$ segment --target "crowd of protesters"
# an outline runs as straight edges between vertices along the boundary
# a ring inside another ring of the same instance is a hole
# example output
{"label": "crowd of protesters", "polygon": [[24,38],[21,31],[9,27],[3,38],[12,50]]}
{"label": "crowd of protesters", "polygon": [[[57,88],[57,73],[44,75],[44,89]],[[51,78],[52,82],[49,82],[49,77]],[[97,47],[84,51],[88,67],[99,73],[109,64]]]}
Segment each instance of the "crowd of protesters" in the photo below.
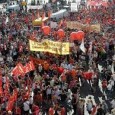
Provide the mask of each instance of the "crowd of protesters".
{"label": "crowd of protesters", "polygon": [[[67,113],[70,115],[73,110],[73,115],[84,115],[85,102],[86,104],[86,109],[90,115],[105,115],[111,113],[111,115],[115,115],[115,77],[114,68],[115,58],[114,53],[115,37],[114,26],[115,22],[114,11],[114,4],[106,8],[104,7],[87,9],[87,8],[80,9],[77,13],[70,13],[69,16],[64,18],[62,23],[57,22],[60,26],[56,29],[52,29],[50,35],[46,36],[43,33],[41,28],[35,29],[32,24],[32,21],[38,17],[36,10],[23,11],[23,8],[18,12],[12,12],[8,14],[4,13],[0,14],[0,77],[0,86],[2,89],[2,93],[0,92],[0,115],[46,115],[44,114],[52,115],[67,115]],[[101,26],[101,32],[97,33],[92,31],[92,32],[85,31],[85,36],[84,41],[85,43],[86,53],[82,52],[79,47],[81,43],[80,41],[73,41],[70,50],[70,54],[66,56],[53,54],[42,52],[31,52],[29,49],[29,44],[28,42],[30,38],[40,41],[43,39],[59,40],[55,32],[60,28],[64,28],[66,35],[63,41],[69,41],[69,36],[71,32],[76,30],[71,30],[66,27],[66,21],[70,20],[74,21],[76,20],[84,24],[90,24],[99,23]],[[30,60],[30,56],[35,59],[46,60],[43,62],[35,65],[36,69],[27,73],[23,76],[13,76],[11,73],[14,67],[20,62],[24,65]],[[97,92],[98,87],[102,92],[101,96],[102,98],[102,102],[94,104],[91,96],[87,101],[81,96],[81,92],[85,94],[87,92],[82,92],[82,87],[87,87],[86,84],[87,82],[89,86],[89,90],[94,96]],[[10,108],[8,105],[9,98],[13,93],[17,89],[18,95],[14,104]],[[90,72],[93,73],[87,77],[83,74],[86,72]],[[49,26],[50,19],[44,24]],[[98,67],[99,65],[103,67],[101,72]],[[110,103],[105,103],[108,99]],[[5,22],[7,17],[8,19],[7,23]],[[112,66],[114,70],[111,70]],[[99,85],[101,80],[101,86]],[[92,48],[90,47],[92,43]]]}

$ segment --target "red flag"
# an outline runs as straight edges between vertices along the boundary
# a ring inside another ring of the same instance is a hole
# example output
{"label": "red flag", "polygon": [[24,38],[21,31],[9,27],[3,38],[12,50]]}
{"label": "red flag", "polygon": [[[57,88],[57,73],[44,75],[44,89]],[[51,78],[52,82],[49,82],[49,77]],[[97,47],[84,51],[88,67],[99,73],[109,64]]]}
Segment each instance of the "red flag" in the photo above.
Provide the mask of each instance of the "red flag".
{"label": "red flag", "polygon": [[29,63],[30,71],[35,70],[35,67],[33,61],[30,61]]}
{"label": "red flag", "polygon": [[14,102],[15,98],[14,99],[14,95],[11,95],[9,99],[9,101]]}
{"label": "red flag", "polygon": [[11,96],[10,97],[8,101],[8,103],[6,109],[8,111],[12,111],[14,104],[14,96],[13,95]]}
{"label": "red flag", "polygon": [[8,103],[6,109],[8,111],[12,111],[14,103],[14,101],[8,101]]}
{"label": "red flag", "polygon": [[62,74],[64,72],[64,68],[62,67],[58,67],[57,69],[60,74]]}
{"label": "red flag", "polygon": [[24,72],[26,73],[30,72],[29,65],[29,63],[27,63],[24,67]]}
{"label": "red flag", "polygon": [[17,66],[21,75],[24,75],[25,71],[24,73],[23,65],[20,63],[18,63]]}
{"label": "red flag", "polygon": [[6,106],[7,111],[12,111],[14,104],[14,103],[17,99],[18,92],[17,89],[14,89],[13,91],[13,95],[11,95],[8,101],[7,108]]}
{"label": "red flag", "polygon": [[20,74],[20,73],[17,66],[12,70],[11,74],[15,76],[19,76]]}
{"label": "red flag", "polygon": [[13,74],[11,75],[17,76],[24,75],[23,65],[20,63],[18,63],[16,67],[13,69],[11,73]]}
{"label": "red flag", "polygon": [[85,79],[90,80],[92,77],[93,73],[91,72],[85,72],[83,73],[85,78]]}
{"label": "red flag", "polygon": [[24,67],[24,72],[27,73],[36,69],[35,68],[33,61],[29,61]]}

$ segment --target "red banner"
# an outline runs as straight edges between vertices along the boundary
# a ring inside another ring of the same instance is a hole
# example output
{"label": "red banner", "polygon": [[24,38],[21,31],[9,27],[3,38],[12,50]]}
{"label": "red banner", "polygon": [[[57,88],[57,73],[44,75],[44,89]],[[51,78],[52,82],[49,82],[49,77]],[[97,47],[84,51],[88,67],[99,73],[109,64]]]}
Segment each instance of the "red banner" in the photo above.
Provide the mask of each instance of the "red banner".
{"label": "red banner", "polygon": [[24,72],[27,73],[36,69],[35,68],[33,61],[29,61],[24,67]]}
{"label": "red banner", "polygon": [[33,61],[29,61],[24,67],[21,63],[18,63],[16,67],[13,69],[11,73],[13,74],[11,75],[17,76],[21,76],[19,75],[23,76],[27,73],[36,69],[35,68]]}

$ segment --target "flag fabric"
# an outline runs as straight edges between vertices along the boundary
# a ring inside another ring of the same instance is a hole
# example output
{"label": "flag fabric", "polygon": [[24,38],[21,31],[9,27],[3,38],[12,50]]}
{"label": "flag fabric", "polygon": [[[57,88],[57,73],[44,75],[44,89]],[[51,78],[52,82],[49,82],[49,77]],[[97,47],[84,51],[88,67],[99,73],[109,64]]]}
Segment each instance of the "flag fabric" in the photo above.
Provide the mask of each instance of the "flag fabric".
{"label": "flag fabric", "polygon": [[27,73],[36,69],[35,68],[33,61],[29,61],[24,67],[24,72]]}
{"label": "flag fabric", "polygon": [[91,72],[84,72],[83,74],[85,79],[90,80],[91,80],[93,73]]}
{"label": "flag fabric", "polygon": [[81,51],[85,53],[86,51],[84,44],[84,39],[82,39],[82,42],[80,46]]}
{"label": "flag fabric", "polygon": [[21,75],[22,76],[23,76],[27,73],[36,69],[35,68],[33,61],[29,61],[24,67],[21,63],[18,63],[14,69],[12,70],[11,74],[15,76],[16,77]]}
{"label": "flag fabric", "polygon": [[20,63],[19,62],[13,70],[12,70],[11,74],[15,76],[17,76],[24,75],[24,69],[22,64]]}
{"label": "flag fabric", "polygon": [[11,95],[9,99],[9,101],[14,102],[15,98],[14,100],[14,95]]}
{"label": "flag fabric", "polygon": [[15,99],[14,95],[11,95],[8,101],[6,109],[8,111],[12,111],[14,105]]}
{"label": "flag fabric", "polygon": [[21,63],[18,63],[17,65],[20,75],[24,75],[24,71],[23,66]]}
{"label": "flag fabric", "polygon": [[6,109],[8,111],[12,111],[14,105],[14,101],[8,101]]}
{"label": "flag fabric", "polygon": [[12,70],[11,75],[18,76],[20,75],[20,73],[17,66]]}
{"label": "flag fabric", "polygon": [[14,104],[17,99],[18,93],[17,89],[15,89],[14,88],[13,93],[14,94],[10,95],[6,109],[8,111],[12,111]]}
{"label": "flag fabric", "polygon": [[25,74],[26,73],[28,73],[30,71],[28,62],[24,67]]}
{"label": "flag fabric", "polygon": [[33,61],[30,61],[29,64],[30,71],[36,70],[35,69],[35,67]]}

